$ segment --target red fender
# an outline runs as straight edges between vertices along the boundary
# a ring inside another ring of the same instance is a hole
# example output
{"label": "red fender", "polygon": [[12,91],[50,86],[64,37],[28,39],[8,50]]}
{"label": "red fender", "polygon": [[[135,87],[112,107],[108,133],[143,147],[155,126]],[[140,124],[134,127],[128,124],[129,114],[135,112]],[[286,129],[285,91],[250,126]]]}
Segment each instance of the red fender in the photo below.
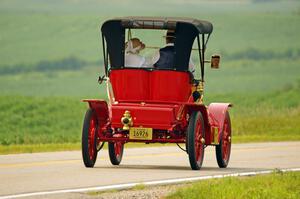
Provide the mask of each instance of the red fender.
{"label": "red fender", "polygon": [[[203,117],[205,133],[205,137],[210,137],[210,128],[208,116],[208,112],[206,106],[203,104],[189,103],[185,103],[185,108],[186,108],[188,113],[190,114],[194,111],[200,111]],[[209,142],[206,142],[206,144],[209,144]],[[210,141],[208,140],[206,139],[206,141]]]}
{"label": "red fender", "polygon": [[108,124],[110,121],[110,113],[107,102],[105,100],[91,99],[84,99],[83,102],[88,102],[90,108],[96,113],[98,121],[100,128],[104,127],[104,125]]}
{"label": "red fender", "polygon": [[209,123],[211,127],[217,127],[218,129],[218,143],[220,139],[220,134],[223,130],[225,117],[226,113],[230,106],[231,108],[232,106],[232,104],[228,103],[210,103],[208,107],[208,117]]}

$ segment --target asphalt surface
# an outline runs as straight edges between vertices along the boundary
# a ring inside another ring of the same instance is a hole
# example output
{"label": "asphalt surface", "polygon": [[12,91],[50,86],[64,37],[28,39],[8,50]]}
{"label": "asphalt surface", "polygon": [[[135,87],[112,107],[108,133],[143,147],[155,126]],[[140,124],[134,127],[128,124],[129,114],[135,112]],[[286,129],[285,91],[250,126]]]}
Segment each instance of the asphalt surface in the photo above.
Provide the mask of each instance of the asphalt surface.
{"label": "asphalt surface", "polygon": [[118,166],[111,165],[109,159],[107,150],[103,150],[99,152],[97,162],[94,168],[85,168],[82,161],[81,151],[44,153],[9,155],[0,155],[0,197],[9,195],[68,189],[81,188],[137,182],[143,182],[167,179],[174,179],[191,177],[252,171],[256,171],[279,168],[300,168],[300,142],[278,142],[276,143],[240,144],[233,144],[232,149],[231,158],[228,168],[224,169],[218,168],[216,161],[214,147],[207,147],[205,151],[205,156],[203,166],[200,171],[194,171],[190,169],[188,158],[187,154],[179,149],[176,145],[173,147],[166,146],[158,147],[136,148],[125,148],[122,163]]}

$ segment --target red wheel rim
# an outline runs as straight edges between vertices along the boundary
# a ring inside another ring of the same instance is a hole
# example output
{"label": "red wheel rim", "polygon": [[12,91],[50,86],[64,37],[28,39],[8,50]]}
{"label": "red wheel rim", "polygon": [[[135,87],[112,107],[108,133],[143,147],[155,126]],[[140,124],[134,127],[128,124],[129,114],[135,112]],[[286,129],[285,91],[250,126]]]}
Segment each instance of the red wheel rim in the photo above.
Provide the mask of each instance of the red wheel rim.
{"label": "red wheel rim", "polygon": [[95,144],[97,143],[95,142],[96,134],[97,124],[95,116],[92,116],[90,120],[88,136],[88,142],[89,156],[91,160],[95,159],[95,156],[97,152]]}
{"label": "red wheel rim", "polygon": [[122,154],[122,143],[120,142],[115,142],[114,145],[114,149],[116,158],[119,159]]}
{"label": "red wheel rim", "polygon": [[229,158],[230,151],[231,145],[231,141],[230,139],[231,135],[231,131],[230,122],[228,118],[229,117],[226,117],[224,123],[224,127],[222,137],[222,159],[227,162]]}
{"label": "red wheel rim", "polygon": [[203,143],[201,141],[203,135],[202,134],[202,128],[203,130],[202,123],[200,117],[198,117],[196,121],[195,136],[195,154],[197,163],[199,164],[201,161],[204,149],[203,147]]}

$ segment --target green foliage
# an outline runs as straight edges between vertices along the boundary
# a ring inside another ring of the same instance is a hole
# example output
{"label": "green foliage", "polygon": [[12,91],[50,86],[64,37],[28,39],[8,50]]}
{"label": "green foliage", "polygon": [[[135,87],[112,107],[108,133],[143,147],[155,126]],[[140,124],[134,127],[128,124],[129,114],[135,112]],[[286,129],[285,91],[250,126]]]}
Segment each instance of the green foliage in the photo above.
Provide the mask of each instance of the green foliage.
{"label": "green foliage", "polygon": [[293,87],[299,79],[300,67],[299,69],[300,59],[294,60],[278,60],[262,60],[261,61],[253,60],[226,61],[220,65],[220,69],[216,70],[206,68],[205,83],[205,96],[208,97],[211,95],[219,94],[223,94],[232,95],[230,94],[250,95],[252,96],[261,93],[267,93],[277,91],[281,89],[285,89],[289,87]]}
{"label": "green foliage", "polygon": [[[76,1],[42,1],[30,0],[26,1],[18,0],[2,0],[0,4],[0,26],[1,30],[0,39],[0,66],[27,65],[33,66],[42,61],[56,61],[71,57],[88,62],[95,62],[102,58],[101,40],[99,33],[99,26],[106,20],[112,17],[137,15],[154,16],[161,16],[194,17],[211,21],[214,26],[214,31],[208,44],[208,56],[212,53],[221,53],[233,59],[274,57],[293,56],[288,53],[299,55],[300,45],[297,41],[300,34],[299,17],[299,1],[283,1],[272,3],[251,3],[241,0],[244,3],[228,2],[219,2],[215,5],[208,1],[199,1],[193,0],[188,2],[177,0],[171,2],[156,0],[149,1],[145,0],[136,1],[130,0],[120,2],[107,0],[101,1],[92,0],[88,3],[82,0]],[[161,40],[161,36],[153,38],[145,33],[140,35],[147,45],[158,45],[157,40]]]}
{"label": "green foliage", "polygon": [[[220,70],[213,70],[207,67],[205,73],[205,98],[210,98],[216,94],[237,95],[246,95],[251,93],[252,96],[263,93],[275,92],[281,89],[287,89],[295,85],[299,79],[300,68],[299,67],[300,59],[295,61],[273,60],[259,61],[251,60],[229,61],[222,63]],[[106,96],[106,90],[104,85],[99,85],[97,82],[99,75],[103,74],[103,68],[99,66],[95,67],[85,67],[79,70],[65,70],[41,72],[36,72],[22,73],[10,75],[0,75],[0,87],[1,95],[51,96],[74,96],[82,98],[91,97],[102,98]],[[217,97],[213,101],[220,101]],[[288,100],[281,103],[286,103]]]}
{"label": "green foliage", "polygon": [[290,59],[299,59],[300,57],[300,49],[292,49],[290,48],[283,51],[273,50],[261,50],[257,48],[250,48],[236,52],[231,53],[227,53],[227,51],[225,51],[222,53],[226,60],[242,60],[242,59],[259,61],[262,60],[267,60],[278,59],[276,60],[285,59],[283,60]]}
{"label": "green foliage", "polygon": [[78,100],[70,98],[54,97],[46,98],[15,96],[0,96],[0,116],[1,120],[0,131],[0,145],[23,144],[32,144],[55,143],[64,143],[79,142],[82,122],[86,105]]}
{"label": "green foliage", "polygon": [[170,199],[185,199],[183,198],[192,199],[210,198],[214,199],[216,198],[220,199],[231,198],[235,199],[272,198],[277,199],[286,198],[295,199],[299,198],[300,192],[300,172],[293,172],[283,173],[275,172],[268,175],[263,175],[252,177],[246,177],[215,179],[197,182],[190,185],[186,187],[180,189],[165,198]]}
{"label": "green foliage", "polygon": [[146,185],[142,184],[139,184],[137,185],[133,187],[132,186],[132,190],[142,190],[146,189]]}
{"label": "green foliage", "polygon": [[[86,109],[86,105],[76,98],[66,97],[35,97],[13,96],[0,96],[0,116],[1,120],[0,131],[0,145],[23,144],[60,143],[79,143],[82,125],[82,120]],[[300,125],[298,121],[300,120],[300,104],[299,100],[300,96],[299,88],[292,88],[291,90],[271,93],[267,95],[240,95],[236,94],[228,95],[219,95],[211,96],[211,101],[218,99],[221,101],[231,101],[235,105],[231,112],[233,128],[233,138],[242,141],[248,141],[242,137],[250,138],[254,137],[255,141],[280,140],[299,140]],[[289,103],[284,103],[287,99]]]}
{"label": "green foliage", "polygon": [[299,85],[296,85],[288,89],[281,90],[270,93],[252,94],[253,93],[243,94],[234,93],[223,95],[212,95],[207,98],[207,103],[215,101],[231,102],[234,106],[230,111],[233,130],[233,139],[244,142],[263,141],[299,140],[300,123],[297,121],[300,121],[300,89]]}
{"label": "green foliage", "polygon": [[80,150],[81,148],[81,144],[79,143],[63,143],[59,144],[55,143],[45,144],[36,143],[34,144],[21,144],[15,145],[17,144],[5,145],[0,145],[0,154],[10,154],[27,153],[46,152],[57,151],[61,151]]}
{"label": "green foliage", "polygon": [[88,63],[75,57],[69,57],[60,60],[54,61],[49,61],[45,60],[41,61],[36,64],[30,65],[19,64],[7,66],[0,66],[0,75],[15,74],[27,72],[47,72],[51,71],[72,70],[78,70],[83,68],[84,67],[92,65],[97,63]]}
{"label": "green foliage", "polygon": [[58,71],[38,72],[22,73],[11,75],[6,75],[0,76],[0,87],[1,95],[14,95],[37,96],[65,96],[67,97],[74,96],[80,99],[82,98],[93,97],[99,98],[100,97],[106,96],[104,85],[99,85],[97,81],[101,71],[99,68],[93,67],[89,67],[81,70],[63,71]]}

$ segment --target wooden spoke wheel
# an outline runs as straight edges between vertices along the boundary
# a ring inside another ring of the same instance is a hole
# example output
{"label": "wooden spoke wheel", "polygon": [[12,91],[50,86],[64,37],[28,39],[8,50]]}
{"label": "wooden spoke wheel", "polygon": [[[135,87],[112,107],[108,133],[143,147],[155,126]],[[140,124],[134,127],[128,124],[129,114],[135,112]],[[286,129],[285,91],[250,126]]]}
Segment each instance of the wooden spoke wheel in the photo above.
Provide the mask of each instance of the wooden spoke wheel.
{"label": "wooden spoke wheel", "polygon": [[187,153],[188,151],[190,165],[193,170],[198,170],[201,168],[203,161],[204,154],[205,140],[205,132],[203,119],[202,115],[200,111],[196,111],[192,113],[190,117],[189,122],[187,133]]}
{"label": "wooden spoke wheel", "polygon": [[93,110],[92,109],[88,109],[85,116],[83,125],[82,136],[82,154],[84,165],[87,167],[93,167],[95,163],[97,158],[97,154],[100,143],[98,143],[98,139],[97,134],[98,124],[96,116]]}
{"label": "wooden spoke wheel", "polygon": [[124,143],[118,142],[109,142],[108,144],[109,154],[110,160],[113,165],[119,165],[122,159],[124,147]]}
{"label": "wooden spoke wheel", "polygon": [[228,112],[227,110],[225,117],[224,125],[223,126],[223,130],[220,135],[219,145],[218,145],[215,147],[217,162],[220,168],[226,168],[229,162],[231,150],[231,124],[230,117]]}

